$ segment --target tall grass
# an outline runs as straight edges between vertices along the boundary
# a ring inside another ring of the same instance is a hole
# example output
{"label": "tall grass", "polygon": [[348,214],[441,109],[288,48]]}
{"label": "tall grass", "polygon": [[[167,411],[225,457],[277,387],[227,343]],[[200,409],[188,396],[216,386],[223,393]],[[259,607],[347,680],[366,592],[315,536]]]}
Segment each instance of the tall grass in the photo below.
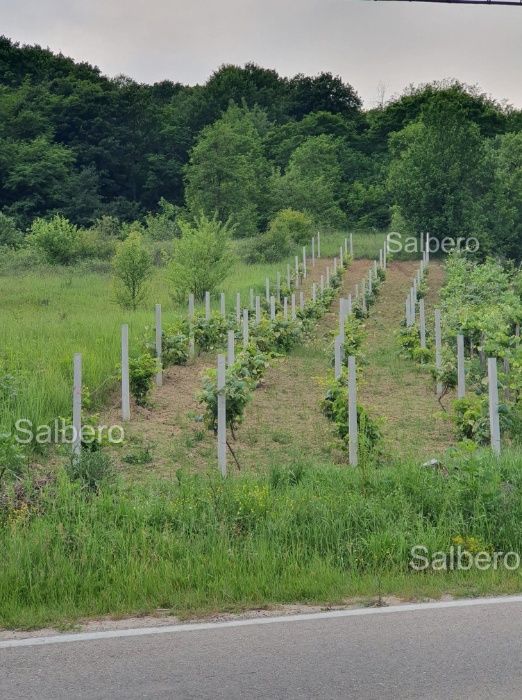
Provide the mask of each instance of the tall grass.
{"label": "tall grass", "polygon": [[9,511],[0,527],[0,624],[7,626],[38,626],[92,615],[138,613],[165,607],[179,614],[292,602],[337,602],[348,596],[366,594],[431,595],[445,591],[468,593],[520,590],[521,572],[416,573],[408,570],[412,547],[421,543],[433,551],[447,551],[455,536],[474,537],[479,546],[492,551],[522,551],[522,455],[508,454],[498,461],[485,452],[474,457],[447,462],[448,473],[411,464],[362,471],[335,467],[316,468],[299,462],[290,469],[274,468],[266,475],[249,475],[223,480],[214,475],[179,475],[177,484],[155,480],[140,484],[106,483],[97,494],[86,492],[62,475],[42,492],[28,494],[29,507]]}
{"label": "tall grass", "polygon": [[[146,334],[152,339],[153,310],[155,302],[163,305],[165,324],[187,310],[173,303],[169,293],[169,283],[164,270],[158,270],[150,284],[149,305],[134,312],[123,310],[114,302],[110,275],[79,272],[74,269],[44,270],[40,272],[0,277],[0,427],[11,428],[16,418],[26,418],[37,424],[46,424],[58,417],[69,415],[71,409],[72,359],[74,352],[83,353],[84,383],[91,392],[94,406],[101,405],[116,376],[120,353],[120,325],[129,323],[131,350],[136,351]],[[229,309],[233,308],[237,291],[246,302],[251,287],[261,294],[267,276],[274,280],[278,269],[285,276],[287,261],[293,265],[292,257],[285,261],[270,265],[248,265],[238,262],[223,285],[223,291],[227,292]],[[379,234],[356,234],[354,238],[354,250],[359,255],[376,255],[383,236]],[[339,232],[323,235],[323,256],[336,254],[346,234]],[[2,389],[1,378],[7,372],[15,375],[14,390]],[[216,295],[214,302],[216,309],[219,303]]]}

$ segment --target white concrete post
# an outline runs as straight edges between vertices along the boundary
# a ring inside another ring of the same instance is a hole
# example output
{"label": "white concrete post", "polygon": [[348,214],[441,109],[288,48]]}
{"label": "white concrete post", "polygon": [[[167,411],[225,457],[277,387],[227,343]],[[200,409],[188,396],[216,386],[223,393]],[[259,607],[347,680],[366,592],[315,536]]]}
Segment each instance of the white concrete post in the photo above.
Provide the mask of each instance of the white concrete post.
{"label": "white concrete post", "polygon": [[130,390],[129,367],[129,329],[127,323],[121,326],[121,362],[122,382],[121,386],[122,396],[122,420],[126,421],[130,420]]}
{"label": "white concrete post", "polygon": [[284,320],[288,320],[288,298],[285,296],[283,300],[283,314]]}
{"label": "white concrete post", "polygon": [[312,299],[313,303],[316,303],[316,285],[315,281],[312,285]]}
{"label": "white concrete post", "polygon": [[337,273],[337,257],[335,257],[333,263],[333,271],[334,277]]}
{"label": "white concrete post", "polygon": [[373,290],[372,281],[372,274],[371,269],[368,276],[368,291],[371,296]]}
{"label": "white concrete post", "polygon": [[416,320],[416,296],[414,288],[412,286],[411,291],[411,299],[410,303],[411,317],[411,321],[412,325],[415,324]]}
{"label": "white concrete post", "polygon": [[341,376],[341,352],[342,338],[336,335],[334,343],[334,374],[337,381]]}
{"label": "white concrete post", "polygon": [[319,259],[321,258],[320,239],[320,233],[318,230],[317,235],[317,258]]}
{"label": "white concrete post", "polygon": [[465,395],[465,376],[464,353],[464,336],[461,334],[457,334],[457,367],[458,377],[457,394],[457,398],[463,398]]}
{"label": "white concrete post", "polygon": [[362,299],[361,300],[361,307],[364,315],[368,314],[367,313],[366,289],[365,283],[364,279],[361,284],[362,289],[361,290]]}
{"label": "white concrete post", "polygon": [[348,239],[349,238],[345,237],[344,242],[344,251],[346,256],[348,256],[349,249],[348,244]]}
{"label": "white concrete post", "polygon": [[[435,362],[436,368],[439,372],[442,368],[442,343],[441,320],[441,313],[440,309],[435,309]],[[437,396],[440,397],[442,393],[443,389],[442,382],[438,379],[436,388]]]}
{"label": "white concrete post", "polygon": [[162,357],[162,310],[160,304],[155,304],[155,346],[157,367],[156,380],[156,386],[162,386],[163,380]]}
{"label": "white concrete post", "polygon": [[243,311],[243,348],[246,349],[249,343],[249,311],[245,308]]}
{"label": "white concrete post", "polygon": [[279,304],[281,297],[281,277],[280,272],[276,272],[276,297]]}
{"label": "white concrete post", "polygon": [[428,232],[426,235],[426,265],[428,265],[430,260],[430,237]]}
{"label": "white concrete post", "polygon": [[330,285],[330,269],[328,266],[326,269],[326,287],[329,287]]}
{"label": "white concrete post", "polygon": [[345,305],[346,300],[344,298],[340,298],[339,302],[340,306],[339,315],[339,335],[340,340],[344,345],[345,337],[345,318],[346,314]]}
{"label": "white concrete post", "polygon": [[410,328],[412,324],[411,321],[411,308],[410,310],[411,302],[411,295],[407,295],[409,296],[406,298],[405,307],[405,312],[406,324],[407,328]]}
{"label": "white concrete post", "polygon": [[381,248],[379,251],[379,265],[382,270],[383,268],[383,251]]}
{"label": "white concrete post", "polygon": [[387,265],[387,240],[386,242],[383,249],[383,266],[386,271]]}
{"label": "white concrete post", "polygon": [[339,250],[339,256],[340,266],[343,267],[343,247],[341,246]]}
{"label": "white concrete post", "polygon": [[250,296],[250,308],[253,312],[254,308],[254,292],[253,288],[250,288],[249,292]]}
{"label": "white concrete post", "polygon": [[353,310],[352,300],[352,296],[350,293],[348,296],[346,308],[346,315],[351,315]]}
{"label": "white concrete post", "polygon": [[218,466],[222,476],[225,477],[227,473],[226,433],[226,395],[225,391],[226,383],[225,356],[219,353],[217,360],[217,390],[218,394],[217,403],[217,438]]}
{"label": "white concrete post", "polygon": [[307,247],[303,246],[302,251],[303,271],[303,277],[306,278],[307,276],[306,254],[306,248]]}
{"label": "white concrete post", "polygon": [[271,320],[274,320],[276,316],[275,305],[275,298],[276,297],[272,296],[270,298],[270,316]]}
{"label": "white concrete post", "polygon": [[358,431],[357,408],[356,366],[356,362],[355,357],[351,356],[348,359],[348,417],[349,439],[349,464],[352,466],[358,466]]}
{"label": "white concrete post", "polygon": [[300,309],[303,310],[304,310],[305,302],[304,297],[304,293],[302,290],[300,293]]}
{"label": "white concrete post", "polygon": [[297,289],[300,285],[299,272],[299,264],[298,257],[296,254],[295,259],[295,286]]}
{"label": "white concrete post", "polygon": [[312,251],[311,250],[312,260],[312,267],[315,267],[315,237],[313,237],[311,241],[311,245]]}
{"label": "white concrete post", "polygon": [[205,317],[207,321],[210,319],[211,315],[210,296],[210,292],[206,290],[205,295]]}
{"label": "white concrete post", "polygon": [[499,412],[498,379],[497,381],[497,358],[488,358],[488,376],[489,398],[489,414],[490,422],[491,448],[495,455],[500,455],[501,449],[500,433]]}
{"label": "white concrete post", "polygon": [[376,258],[373,262],[373,270],[375,279],[379,278],[378,277],[378,264]]}
{"label": "white concrete post", "polygon": [[295,293],[292,293],[291,298],[291,318],[292,320],[296,320],[296,297]]}
{"label": "white concrete post", "polygon": [[321,275],[320,278],[320,288],[321,296],[324,292],[324,275]]}
{"label": "white concrete post", "polygon": [[232,330],[228,330],[227,337],[227,364],[228,366],[232,365],[235,361],[235,332]]}
{"label": "white concrete post", "polygon": [[[73,359],[73,410],[72,414],[73,424],[73,433],[72,454],[75,461],[79,460],[81,452],[82,424],[82,355],[76,352]],[[123,363],[122,370],[123,372]]]}
{"label": "white concrete post", "polygon": [[291,289],[291,277],[290,264],[287,264],[287,287],[290,292]]}
{"label": "white concrete post", "polygon": [[194,317],[194,294],[190,292],[189,296],[188,309],[189,331],[189,354],[190,358],[193,358],[195,354],[195,345],[193,325]]}
{"label": "white concrete post", "polygon": [[261,320],[261,310],[260,297],[256,295],[255,302],[255,322],[258,326]]}
{"label": "white concrete post", "polygon": [[237,325],[239,325],[241,321],[241,296],[239,292],[237,292],[236,295],[236,321]]}
{"label": "white concrete post", "polygon": [[350,233],[349,240],[350,255],[353,259],[353,235],[354,234]]}
{"label": "white concrete post", "polygon": [[419,303],[419,310],[420,332],[420,342],[421,348],[426,349],[426,327],[425,310],[425,306],[424,299],[421,299]]}

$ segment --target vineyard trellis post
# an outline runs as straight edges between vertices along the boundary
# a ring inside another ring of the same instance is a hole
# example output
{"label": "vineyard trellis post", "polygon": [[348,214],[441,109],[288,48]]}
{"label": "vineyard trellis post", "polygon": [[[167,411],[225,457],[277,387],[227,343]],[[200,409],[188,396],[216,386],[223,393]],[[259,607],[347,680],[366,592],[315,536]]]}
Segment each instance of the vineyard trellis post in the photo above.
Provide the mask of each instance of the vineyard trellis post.
{"label": "vineyard trellis post", "polygon": [[79,461],[81,452],[82,408],[82,354],[76,353],[73,358],[73,409],[72,413],[73,419],[73,434],[72,453],[74,461]]}
{"label": "vineyard trellis post", "polygon": [[158,387],[162,386],[163,380],[162,355],[162,309],[161,304],[155,304],[155,348],[157,367],[156,380],[156,384]]}
{"label": "vineyard trellis post", "polygon": [[256,295],[255,302],[255,322],[258,326],[261,320],[261,310],[260,297]]}
{"label": "vineyard trellis post", "polygon": [[275,297],[271,295],[270,300],[270,318],[272,321],[275,320],[276,315],[275,308]]}
{"label": "vineyard trellis post", "polygon": [[317,256],[319,260],[321,257],[320,238],[320,233],[318,230],[317,235]]}
{"label": "vineyard trellis post", "polygon": [[306,246],[303,246],[302,250],[303,270],[303,278],[305,278],[307,277],[307,273],[306,254]]}
{"label": "vineyard trellis post", "polygon": [[249,311],[245,308],[243,311],[243,348],[246,349],[249,343]]}
{"label": "vineyard trellis post", "polygon": [[424,299],[421,299],[419,303],[419,311],[420,333],[420,345],[422,349],[426,349],[426,325],[425,310],[425,306]]}
{"label": "vineyard trellis post", "polygon": [[488,358],[488,377],[489,399],[489,413],[491,441],[491,448],[495,455],[500,455],[501,449],[500,424],[499,421],[499,401],[498,390],[497,367],[497,357]]}
{"label": "vineyard trellis post", "polygon": [[[441,319],[441,313],[440,309],[435,309],[435,366],[438,373],[442,368],[442,342]],[[437,397],[441,397],[443,390],[442,382],[438,378],[436,387]]]}
{"label": "vineyard trellis post", "polygon": [[207,321],[210,320],[211,313],[210,296],[210,292],[206,290],[205,295],[205,318]]}
{"label": "vineyard trellis post", "polygon": [[457,375],[458,379],[457,384],[457,398],[459,399],[464,398],[466,389],[465,388],[465,375],[464,352],[464,336],[461,334],[457,334]]}
{"label": "vineyard trellis post", "polygon": [[358,432],[357,409],[356,365],[356,358],[353,356],[349,356],[348,361],[348,419],[349,441],[349,464],[352,466],[358,466]]}
{"label": "vineyard trellis post", "polygon": [[340,335],[335,337],[334,344],[334,376],[337,381],[341,376],[341,353],[342,339]]}
{"label": "vineyard trellis post", "polygon": [[296,297],[295,293],[292,293],[291,298],[291,318],[292,320],[296,320]]}
{"label": "vineyard trellis post", "polygon": [[241,296],[239,292],[237,292],[236,297],[236,321],[237,325],[239,325],[241,321]]}
{"label": "vineyard trellis post", "polygon": [[315,267],[315,237],[312,237],[311,244],[311,249],[312,263],[312,267]]}
{"label": "vineyard trellis post", "polygon": [[235,361],[235,332],[232,330],[228,330],[227,335],[227,364],[228,366],[232,365]]}
{"label": "vineyard trellis post", "polygon": [[190,292],[189,297],[188,305],[189,335],[189,357],[194,359],[195,351],[194,326],[194,294]]}
{"label": "vineyard trellis post", "polygon": [[226,396],[225,392],[226,380],[225,357],[223,354],[219,354],[217,360],[217,440],[218,462],[219,469],[223,477],[227,476],[226,431]]}
{"label": "vineyard trellis post", "polygon": [[126,421],[130,420],[130,391],[129,368],[129,328],[127,324],[121,326],[121,383],[122,405],[121,411],[122,413],[122,420]]}

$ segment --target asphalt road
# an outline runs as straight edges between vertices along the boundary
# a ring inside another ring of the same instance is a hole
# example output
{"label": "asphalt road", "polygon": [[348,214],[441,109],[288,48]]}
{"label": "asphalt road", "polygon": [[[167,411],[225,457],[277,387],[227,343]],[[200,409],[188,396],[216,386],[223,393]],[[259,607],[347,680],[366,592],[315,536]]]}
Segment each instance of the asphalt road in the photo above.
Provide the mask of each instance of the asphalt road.
{"label": "asphalt road", "polygon": [[167,632],[94,638],[67,635],[61,644],[48,639],[30,641],[31,646],[8,646],[10,642],[0,643],[0,696],[1,700],[122,699],[253,699],[303,698],[375,700],[380,699],[517,699],[522,698],[522,596],[493,604],[475,601],[465,606],[389,609],[345,615],[301,616],[283,620],[196,626],[189,632],[176,628]]}

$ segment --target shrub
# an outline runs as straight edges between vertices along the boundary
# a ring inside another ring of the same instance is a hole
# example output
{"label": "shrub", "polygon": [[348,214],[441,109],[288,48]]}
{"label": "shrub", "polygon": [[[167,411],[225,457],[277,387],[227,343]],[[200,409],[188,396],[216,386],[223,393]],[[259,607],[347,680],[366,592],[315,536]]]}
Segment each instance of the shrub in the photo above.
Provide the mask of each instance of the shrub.
{"label": "shrub", "polygon": [[52,264],[57,264],[70,265],[79,257],[81,249],[81,237],[78,228],[63,216],[57,215],[49,220],[38,218],[33,222],[30,232],[30,242],[43,252],[48,262]]}
{"label": "shrub", "polygon": [[153,380],[157,371],[157,362],[148,352],[129,360],[129,374],[130,390],[138,405],[143,406],[147,405],[149,395],[153,385]]}
{"label": "shrub", "polygon": [[117,300],[123,307],[135,310],[140,303],[144,301],[146,294],[146,283],[151,274],[152,264],[150,256],[143,243],[141,235],[136,232],[131,232],[125,241],[118,244],[112,266],[115,279],[115,289]]}
{"label": "shrub", "polygon": [[223,344],[227,336],[228,326],[227,321],[220,314],[214,313],[208,320],[203,316],[195,316],[193,324],[194,342],[200,350],[205,351],[213,350]]}
{"label": "shrub", "polygon": [[188,329],[184,323],[180,323],[165,327],[162,338],[162,360],[163,366],[178,365],[182,365],[187,362],[189,355],[189,342]]}
{"label": "shrub", "polygon": [[[226,422],[233,435],[242,421],[245,408],[251,397],[251,382],[238,371],[238,365],[235,363],[227,368],[225,383],[226,409]],[[204,380],[202,390],[198,396],[199,400],[205,407],[205,422],[208,428],[217,433],[217,406],[218,402],[217,379],[217,371],[212,369],[207,371]]]}
{"label": "shrub", "polygon": [[218,221],[216,217],[211,219],[201,214],[191,223],[183,221],[178,221],[182,236],[175,241],[173,258],[169,265],[169,276],[173,286],[174,297],[180,301],[185,301],[189,293],[193,293],[196,299],[203,299],[206,291],[214,291],[225,279],[234,261],[230,244],[230,240],[233,228],[228,221],[224,224]]}
{"label": "shrub", "polygon": [[72,457],[65,468],[71,481],[79,481],[83,487],[90,491],[96,491],[104,481],[106,481],[113,476],[113,467],[110,458],[101,450],[95,451],[82,451],[78,457]]}

